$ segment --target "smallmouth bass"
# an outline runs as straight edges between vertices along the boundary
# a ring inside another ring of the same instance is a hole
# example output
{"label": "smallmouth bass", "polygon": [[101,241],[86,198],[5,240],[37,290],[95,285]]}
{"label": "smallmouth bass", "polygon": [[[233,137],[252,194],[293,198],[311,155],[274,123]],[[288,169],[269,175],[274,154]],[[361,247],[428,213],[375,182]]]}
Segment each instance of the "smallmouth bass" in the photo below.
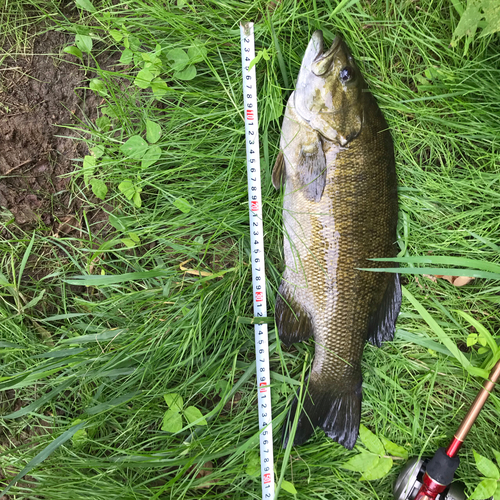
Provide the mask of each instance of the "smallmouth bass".
{"label": "smallmouth bass", "polygon": [[[283,121],[279,155],[272,174],[274,188],[285,187],[283,211],[285,269],[276,300],[275,316],[280,340],[287,345],[315,337],[315,354],[293,444],[302,444],[310,438],[316,427],[320,427],[327,435],[349,449],[353,448],[359,432],[362,392],[361,360],[365,342],[380,346],[383,341],[392,340],[401,302],[399,274],[360,271],[359,268],[389,266],[388,262],[371,262],[370,258],[396,256],[396,229],[398,212],[397,189],[393,144],[387,123],[366,84],[345,42],[337,35],[330,49],[323,53],[323,33],[317,30],[310,40],[303,59],[296,86],[288,101]],[[291,408],[283,436],[283,446],[287,444],[297,405],[296,399]]]}

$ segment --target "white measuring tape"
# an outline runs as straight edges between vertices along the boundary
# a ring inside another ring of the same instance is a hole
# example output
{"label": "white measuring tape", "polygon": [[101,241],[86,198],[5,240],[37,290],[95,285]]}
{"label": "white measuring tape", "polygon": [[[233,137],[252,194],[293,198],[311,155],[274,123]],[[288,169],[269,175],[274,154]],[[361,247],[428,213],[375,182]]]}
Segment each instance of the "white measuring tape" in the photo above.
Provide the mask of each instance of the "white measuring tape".
{"label": "white measuring tape", "polygon": [[[254,37],[254,23],[245,23],[240,26],[243,79],[244,110],[247,165],[249,206],[253,295],[254,317],[267,317],[263,233],[261,187],[257,103],[257,91],[255,69],[255,65],[249,70],[250,62],[255,58]],[[260,438],[261,475],[262,487],[262,498],[266,500],[274,499],[274,470],[270,378],[268,332],[267,324],[255,325],[256,366],[257,374],[258,401]]]}

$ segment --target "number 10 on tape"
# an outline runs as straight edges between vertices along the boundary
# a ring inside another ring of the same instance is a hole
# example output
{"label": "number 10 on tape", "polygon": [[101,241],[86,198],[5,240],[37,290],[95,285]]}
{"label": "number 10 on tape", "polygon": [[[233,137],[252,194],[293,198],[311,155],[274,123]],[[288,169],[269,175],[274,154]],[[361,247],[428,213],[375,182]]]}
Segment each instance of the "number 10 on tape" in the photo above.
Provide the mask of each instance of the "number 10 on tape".
{"label": "number 10 on tape", "polygon": [[[254,38],[254,27],[252,22],[240,25],[243,80],[244,110],[248,184],[252,273],[254,317],[267,317],[263,234],[259,147],[257,101],[255,66],[249,69],[250,63],[255,57]],[[266,500],[274,500],[274,471],[270,380],[268,333],[267,324],[255,325],[255,334],[258,406],[260,437],[261,476],[262,488],[262,498]]]}

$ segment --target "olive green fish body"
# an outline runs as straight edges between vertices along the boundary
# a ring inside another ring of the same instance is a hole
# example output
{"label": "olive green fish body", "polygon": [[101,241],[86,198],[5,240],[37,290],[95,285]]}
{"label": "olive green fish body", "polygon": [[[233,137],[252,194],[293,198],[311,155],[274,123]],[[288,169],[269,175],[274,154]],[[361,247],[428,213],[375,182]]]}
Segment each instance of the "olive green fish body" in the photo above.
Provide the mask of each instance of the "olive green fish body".
{"label": "olive green fish body", "polygon": [[[345,447],[352,448],[358,435],[361,401],[361,359],[365,342],[369,340],[377,345],[392,338],[401,298],[398,275],[359,271],[363,268],[386,264],[370,262],[369,258],[395,256],[397,212],[396,179],[392,141],[385,120],[372,95],[365,91],[366,86],[345,45],[336,39],[336,51],[331,52],[331,63],[320,60],[328,69],[318,80],[327,80],[323,94],[334,93],[332,97],[318,94],[305,106],[303,93],[316,91],[309,80],[302,87],[300,74],[296,90],[289,99],[282,128],[281,148],[282,154],[273,173],[273,181],[278,188],[281,181],[285,186],[283,213],[285,268],[276,306],[276,318],[280,339],[288,344],[315,336],[315,356],[308,382],[308,391],[294,441],[297,445],[307,440],[317,425]],[[328,87],[328,77],[339,78],[339,70],[350,67],[356,86],[350,96]],[[331,97],[331,108],[341,109],[342,117],[321,109],[322,100],[328,101]],[[318,108],[315,113],[308,113],[312,106]],[[285,444],[288,438],[285,429]]]}

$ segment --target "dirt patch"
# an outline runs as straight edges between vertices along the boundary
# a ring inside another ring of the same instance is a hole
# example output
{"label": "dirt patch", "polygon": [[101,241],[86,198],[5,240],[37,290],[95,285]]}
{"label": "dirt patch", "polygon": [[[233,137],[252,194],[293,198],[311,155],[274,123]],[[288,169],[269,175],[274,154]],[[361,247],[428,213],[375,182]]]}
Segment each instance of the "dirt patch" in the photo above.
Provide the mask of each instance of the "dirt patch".
{"label": "dirt patch", "polygon": [[[85,76],[79,66],[71,62],[72,56],[66,54],[60,55],[63,47],[69,44],[69,37],[62,33],[51,31],[36,37],[32,56],[5,60],[0,73],[0,205],[4,210],[2,223],[14,216],[16,225],[25,231],[35,227],[50,234],[58,234],[60,227],[82,212],[83,202],[70,193],[69,186],[76,159],[89,153],[84,142],[74,139],[80,137],[82,133],[60,126],[67,125],[79,126],[80,121],[95,118],[99,98],[85,87],[89,75]],[[101,211],[94,210],[90,218],[106,221],[105,214]]]}

